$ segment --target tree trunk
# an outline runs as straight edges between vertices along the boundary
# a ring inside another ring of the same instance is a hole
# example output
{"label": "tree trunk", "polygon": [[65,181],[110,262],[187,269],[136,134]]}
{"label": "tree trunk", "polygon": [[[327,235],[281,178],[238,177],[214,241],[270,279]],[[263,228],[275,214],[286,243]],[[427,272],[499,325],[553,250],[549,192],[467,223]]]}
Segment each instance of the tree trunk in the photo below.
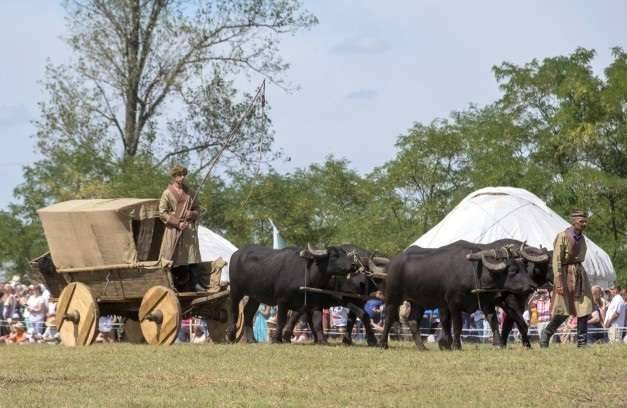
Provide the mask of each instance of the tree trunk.
{"label": "tree trunk", "polygon": [[131,6],[131,25],[126,44],[127,48],[127,52],[128,66],[125,103],[125,141],[124,145],[125,149],[124,156],[136,156],[139,139],[137,125],[137,117],[139,100],[138,95],[139,81],[141,73],[138,68],[138,60],[140,48],[140,32],[141,28],[140,21],[140,0],[133,0]]}

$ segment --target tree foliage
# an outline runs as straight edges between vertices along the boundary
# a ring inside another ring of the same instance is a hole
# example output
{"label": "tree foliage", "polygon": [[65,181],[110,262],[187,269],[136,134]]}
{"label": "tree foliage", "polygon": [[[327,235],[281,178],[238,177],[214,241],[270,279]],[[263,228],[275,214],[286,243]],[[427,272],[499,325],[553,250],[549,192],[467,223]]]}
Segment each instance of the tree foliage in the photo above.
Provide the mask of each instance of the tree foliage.
{"label": "tree foliage", "polygon": [[26,169],[26,183],[16,193],[27,202],[36,187],[40,205],[44,199],[55,201],[69,198],[113,194],[108,187],[129,170],[143,168],[158,171],[176,161],[190,163],[200,170],[226,146],[221,163],[245,167],[271,151],[273,135],[266,111],[258,111],[242,120],[237,139],[228,138],[231,129],[247,110],[253,96],[236,88],[233,81],[236,76],[257,75],[280,85],[284,82],[282,74],[287,67],[278,50],[280,36],[316,24],[316,18],[302,9],[298,0],[228,0],[191,2],[172,0],[66,0],[68,36],[66,40],[75,58],[67,65],[48,65],[43,85],[47,98],[40,103],[41,114],[37,123],[36,144],[42,159]]}

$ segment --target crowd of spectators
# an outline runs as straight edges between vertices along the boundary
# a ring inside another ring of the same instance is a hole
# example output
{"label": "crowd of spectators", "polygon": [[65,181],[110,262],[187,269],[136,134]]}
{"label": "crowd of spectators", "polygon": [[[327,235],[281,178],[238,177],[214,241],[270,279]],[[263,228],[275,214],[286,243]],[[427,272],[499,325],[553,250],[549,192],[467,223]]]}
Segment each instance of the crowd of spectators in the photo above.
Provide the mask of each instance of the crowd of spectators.
{"label": "crowd of spectators", "polygon": [[59,338],[54,325],[55,315],[55,304],[49,301],[50,294],[46,287],[42,284],[35,282],[28,285],[21,283],[19,279],[15,278],[8,282],[0,283],[0,343],[19,344],[34,342],[56,342]]}

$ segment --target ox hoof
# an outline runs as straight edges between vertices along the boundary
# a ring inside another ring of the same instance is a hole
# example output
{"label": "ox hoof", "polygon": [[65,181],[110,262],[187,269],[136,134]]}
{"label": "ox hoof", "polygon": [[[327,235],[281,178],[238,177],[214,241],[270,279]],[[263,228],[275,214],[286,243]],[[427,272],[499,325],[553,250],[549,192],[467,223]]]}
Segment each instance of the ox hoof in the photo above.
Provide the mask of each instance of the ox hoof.
{"label": "ox hoof", "polygon": [[440,350],[446,351],[451,350],[451,344],[445,341],[440,340],[438,343],[438,346]]}
{"label": "ox hoof", "polygon": [[352,339],[350,338],[343,337],[342,340],[342,344],[347,346],[351,346],[352,344]]}
{"label": "ox hoof", "polygon": [[375,336],[372,336],[367,338],[367,345],[371,347],[372,347],[377,345],[377,340]]}

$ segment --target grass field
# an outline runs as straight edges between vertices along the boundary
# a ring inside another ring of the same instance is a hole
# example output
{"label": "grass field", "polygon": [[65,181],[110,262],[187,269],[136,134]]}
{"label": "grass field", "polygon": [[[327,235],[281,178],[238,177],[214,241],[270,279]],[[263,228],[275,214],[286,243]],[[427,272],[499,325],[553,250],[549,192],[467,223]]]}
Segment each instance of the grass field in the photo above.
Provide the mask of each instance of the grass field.
{"label": "grass field", "polygon": [[516,345],[502,351],[485,345],[466,345],[462,352],[440,352],[432,344],[429,352],[418,352],[408,343],[391,342],[391,350],[370,349],[364,346],[266,345],[195,345],[187,344],[168,347],[122,344],[98,345],[75,349],[49,345],[0,346],[0,407],[75,406],[79,407],[212,406],[342,407],[495,406],[540,406],[547,407],[570,406],[627,407],[627,345],[595,345],[581,351],[570,345],[556,345],[547,350],[525,350]]}

